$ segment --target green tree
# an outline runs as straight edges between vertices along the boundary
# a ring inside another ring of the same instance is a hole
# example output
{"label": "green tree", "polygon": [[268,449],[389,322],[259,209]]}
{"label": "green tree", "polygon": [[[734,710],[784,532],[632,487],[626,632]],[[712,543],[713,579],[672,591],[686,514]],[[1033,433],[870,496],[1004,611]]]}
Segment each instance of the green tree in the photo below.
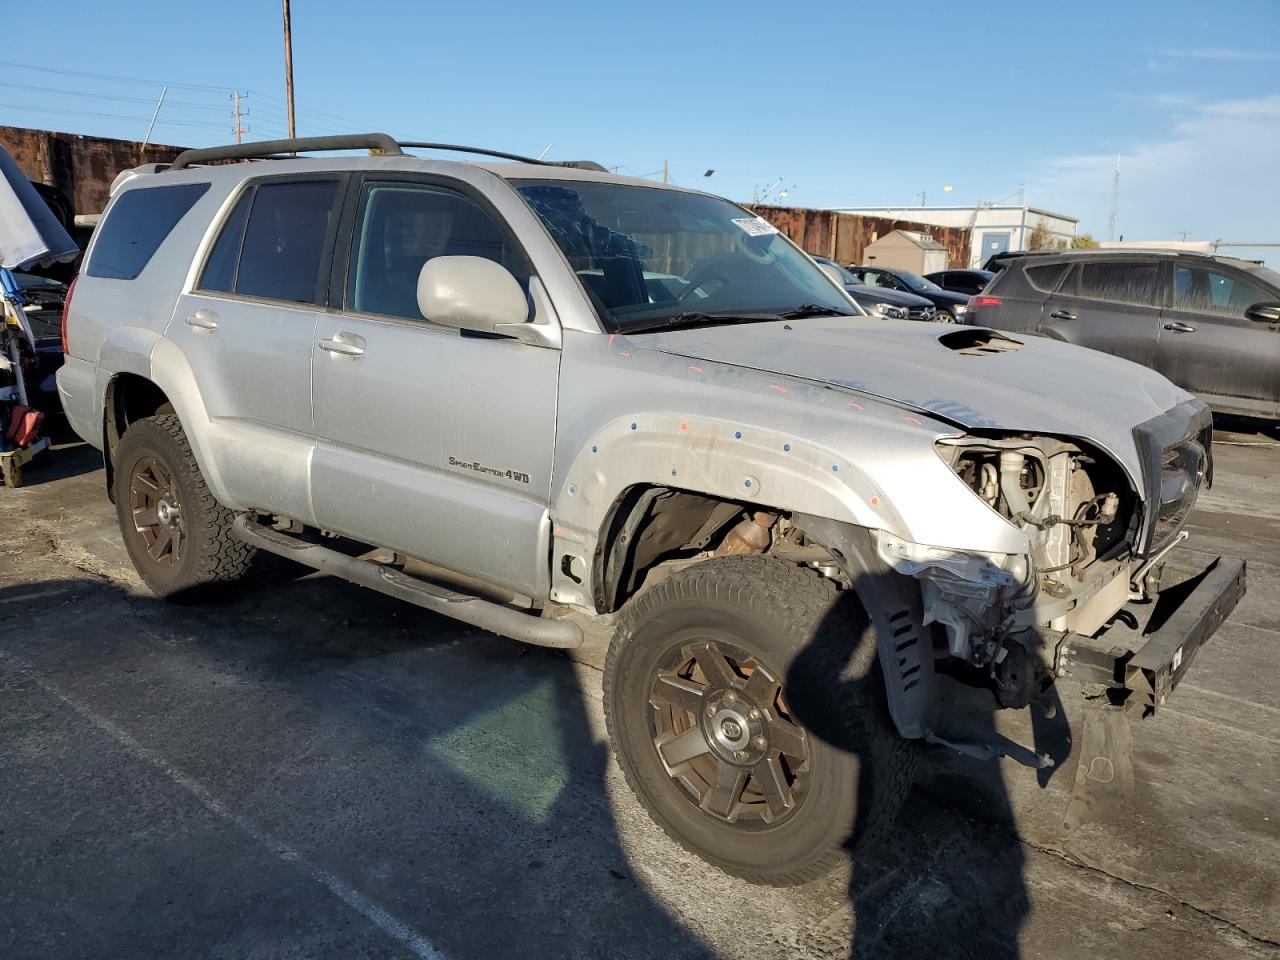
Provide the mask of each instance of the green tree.
{"label": "green tree", "polygon": [[1071,249],[1094,249],[1100,246],[1099,242],[1093,238],[1091,234],[1085,233],[1073,237],[1071,241]]}

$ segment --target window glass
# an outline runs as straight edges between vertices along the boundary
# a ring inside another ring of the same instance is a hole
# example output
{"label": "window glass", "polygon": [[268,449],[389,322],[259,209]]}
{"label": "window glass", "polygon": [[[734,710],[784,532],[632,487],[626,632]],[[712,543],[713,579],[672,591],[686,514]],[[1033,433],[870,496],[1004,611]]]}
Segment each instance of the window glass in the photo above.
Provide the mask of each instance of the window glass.
{"label": "window glass", "polygon": [[608,328],[624,332],[660,330],[679,325],[720,322],[747,314],[758,319],[805,308],[800,313],[853,315],[855,309],[818,266],[765,221],[730,202],[706,195],[611,182],[521,181],[515,185],[561,250]]}
{"label": "window glass", "polygon": [[350,310],[414,319],[423,319],[417,304],[417,283],[423,264],[437,256],[474,256],[488,259],[507,267],[523,282],[528,276],[503,234],[481,207],[465,196],[452,190],[423,184],[393,183],[366,183],[363,193],[362,210],[356,236],[354,265],[349,275],[347,301]]}
{"label": "window glass", "polygon": [[1205,268],[1180,266],[1175,269],[1174,282],[1174,305],[1177,309],[1203,313],[1212,313],[1243,318],[1247,309],[1257,303],[1274,300],[1261,287],[1256,287],[1242,279]]}
{"label": "window glass", "polygon": [[244,237],[234,291],[240,294],[294,302],[314,303],[319,301],[322,262],[339,183],[334,180],[260,183],[255,191]]}
{"label": "window glass", "polygon": [[1027,267],[1025,272],[1032,287],[1042,292],[1054,292],[1062,278],[1070,267],[1070,263],[1057,263],[1055,264],[1043,264]]}
{"label": "window glass", "polygon": [[140,274],[161,244],[180,220],[209,188],[207,182],[132,189],[121,195],[100,227],[91,260],[85,271],[90,276],[115,279],[132,280]]}
{"label": "window glass", "polygon": [[1080,295],[1091,298],[1152,306],[1156,306],[1158,264],[1151,262],[1137,262],[1123,261],[1117,262],[1095,261],[1083,263],[1080,275]]}
{"label": "window glass", "polygon": [[248,213],[252,203],[253,189],[245,192],[225,221],[205,264],[198,286],[203,290],[218,292],[231,292],[234,288],[235,274]]}

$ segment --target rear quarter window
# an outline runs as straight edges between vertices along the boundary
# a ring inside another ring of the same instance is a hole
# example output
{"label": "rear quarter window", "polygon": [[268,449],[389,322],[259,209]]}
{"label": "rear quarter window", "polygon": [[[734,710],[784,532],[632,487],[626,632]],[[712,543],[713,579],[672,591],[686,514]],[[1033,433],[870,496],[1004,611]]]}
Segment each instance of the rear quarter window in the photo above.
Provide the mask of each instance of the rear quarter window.
{"label": "rear quarter window", "polygon": [[85,271],[89,276],[112,279],[131,280],[138,276],[180,220],[209,189],[208,182],[167,186],[142,187],[127,191],[117,199],[99,229],[92,255]]}
{"label": "rear quarter window", "polygon": [[1040,292],[1049,293],[1055,291],[1071,265],[1067,263],[1059,263],[1055,264],[1044,264],[1027,267],[1025,271],[1029,285]]}

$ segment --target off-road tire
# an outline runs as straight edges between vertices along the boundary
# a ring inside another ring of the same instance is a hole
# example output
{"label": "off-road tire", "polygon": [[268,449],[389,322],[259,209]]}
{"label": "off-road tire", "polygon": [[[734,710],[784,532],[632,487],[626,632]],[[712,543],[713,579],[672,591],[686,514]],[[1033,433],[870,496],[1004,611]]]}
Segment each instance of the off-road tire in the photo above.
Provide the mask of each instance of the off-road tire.
{"label": "off-road tire", "polygon": [[[854,851],[878,842],[891,829],[910,786],[915,762],[914,744],[899,737],[889,716],[883,681],[876,659],[874,631],[856,596],[811,569],[774,558],[752,556],[711,559],[675,574],[633,600],[623,612],[607,655],[603,679],[605,716],[613,750],[631,788],[654,821],[678,844],[723,870],[753,883],[782,886],[804,883],[826,874]],[[811,745],[809,790],[792,815],[776,828],[750,831],[705,813],[667,771],[654,743],[649,700],[656,664],[679,643],[667,638],[702,625],[735,636],[740,647],[785,672],[784,701]]]}
{"label": "off-road tire", "polygon": [[[217,502],[207,487],[177,415],[165,414],[138,420],[131,424],[121,440],[114,466],[115,500],[118,520],[126,549],[140,577],[156,595],[178,603],[202,600],[221,586],[235,581],[246,573],[257,551],[232,534],[233,513]],[[171,474],[185,526],[186,550],[179,562],[165,567],[150,558],[136,532],[131,510],[129,485],[136,465],[145,458],[154,458]]]}

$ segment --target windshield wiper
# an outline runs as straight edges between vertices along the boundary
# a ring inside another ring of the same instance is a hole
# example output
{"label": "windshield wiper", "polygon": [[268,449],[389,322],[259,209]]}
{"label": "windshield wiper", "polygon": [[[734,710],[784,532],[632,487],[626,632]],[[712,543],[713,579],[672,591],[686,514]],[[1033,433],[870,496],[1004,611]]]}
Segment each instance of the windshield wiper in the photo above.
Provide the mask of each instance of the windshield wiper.
{"label": "windshield wiper", "polygon": [[775,313],[748,313],[738,312],[712,313],[692,311],[686,311],[654,322],[627,328],[626,333],[640,333],[700,326],[725,325],[760,322],[774,322],[789,318]]}
{"label": "windshield wiper", "polygon": [[703,326],[782,321],[821,315],[845,315],[834,309],[814,304],[803,304],[784,311],[771,313],[757,312],[731,312],[715,313],[688,311],[650,323],[627,329],[627,333],[640,333]]}
{"label": "windshield wiper", "polygon": [[810,303],[805,303],[777,314],[778,318],[786,320],[804,318],[823,315],[838,316],[847,316],[851,314],[845,314],[833,308]]}

